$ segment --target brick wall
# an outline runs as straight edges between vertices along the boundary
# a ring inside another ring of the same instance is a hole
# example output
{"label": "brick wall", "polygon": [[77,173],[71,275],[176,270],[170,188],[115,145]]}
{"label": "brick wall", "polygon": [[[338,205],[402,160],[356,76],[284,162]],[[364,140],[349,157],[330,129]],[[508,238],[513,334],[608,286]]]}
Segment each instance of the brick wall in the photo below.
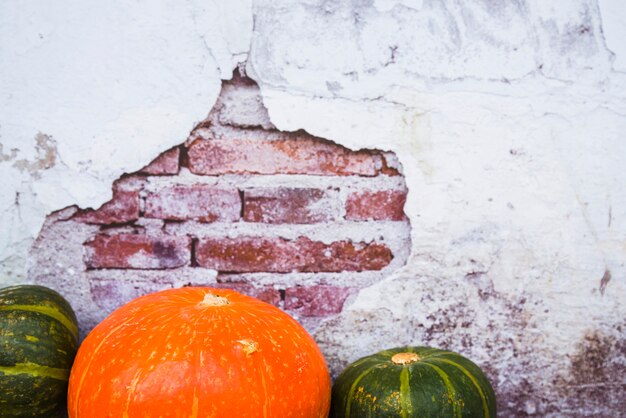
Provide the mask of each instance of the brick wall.
{"label": "brick wall", "polygon": [[[284,133],[273,128],[260,101],[257,87],[248,80],[236,77],[226,84],[215,107],[207,119],[198,125],[184,143],[164,152],[142,170],[124,176],[113,184],[113,198],[98,209],[77,210],[56,223],[83,225],[78,266],[89,285],[89,297],[102,312],[108,312],[133,297],[163,288],[184,285],[204,285],[233,288],[283,308],[310,328],[341,311],[349,298],[359,289],[378,281],[405,263],[409,250],[409,223],[403,212],[406,195],[406,186],[394,154],[371,150],[352,151],[304,132]],[[60,233],[48,233],[38,244],[39,248],[78,245]]]}

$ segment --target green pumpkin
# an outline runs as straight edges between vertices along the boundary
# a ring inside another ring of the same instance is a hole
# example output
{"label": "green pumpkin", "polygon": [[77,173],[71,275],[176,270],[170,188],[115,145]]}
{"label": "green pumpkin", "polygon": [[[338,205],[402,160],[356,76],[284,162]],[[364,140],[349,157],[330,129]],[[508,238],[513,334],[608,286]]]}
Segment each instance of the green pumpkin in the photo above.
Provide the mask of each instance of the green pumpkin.
{"label": "green pumpkin", "polygon": [[43,286],[29,285],[19,285],[0,289],[0,417],[5,418],[38,417],[49,417],[61,416],[66,408],[67,383],[78,343],[78,329],[76,317],[70,305],[60,294]]}
{"label": "green pumpkin", "polygon": [[335,381],[332,391],[331,418],[471,418],[496,418],[496,401],[494,392],[487,378],[477,365],[457,353],[426,347],[412,347],[408,346],[385,350],[358,360],[348,366]]}

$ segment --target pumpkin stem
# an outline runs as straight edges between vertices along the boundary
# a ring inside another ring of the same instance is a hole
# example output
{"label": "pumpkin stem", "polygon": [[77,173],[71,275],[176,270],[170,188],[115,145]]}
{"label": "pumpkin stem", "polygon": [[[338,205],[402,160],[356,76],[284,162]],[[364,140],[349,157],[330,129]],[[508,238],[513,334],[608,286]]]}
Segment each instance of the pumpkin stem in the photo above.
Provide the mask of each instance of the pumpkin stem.
{"label": "pumpkin stem", "polygon": [[405,352],[401,352],[396,354],[391,357],[391,360],[394,364],[399,365],[404,365],[412,363],[421,360],[421,358],[418,354],[414,353]]}
{"label": "pumpkin stem", "polygon": [[201,305],[208,306],[222,306],[230,304],[230,302],[227,298],[217,295],[211,293],[207,293],[204,297],[204,298],[200,303]]}

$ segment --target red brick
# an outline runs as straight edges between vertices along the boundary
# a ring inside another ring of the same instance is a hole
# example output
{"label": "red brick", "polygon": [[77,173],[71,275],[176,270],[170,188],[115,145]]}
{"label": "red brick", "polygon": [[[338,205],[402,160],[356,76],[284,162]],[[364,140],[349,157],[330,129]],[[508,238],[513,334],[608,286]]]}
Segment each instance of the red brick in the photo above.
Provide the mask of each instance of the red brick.
{"label": "red brick", "polygon": [[334,220],[335,216],[331,212],[333,206],[329,203],[329,196],[323,190],[315,189],[277,188],[279,189],[252,189],[244,191],[244,206],[243,217],[245,221],[278,224],[284,223],[307,224]]}
{"label": "red brick", "polygon": [[188,152],[190,171],[196,174],[207,175],[217,175],[231,173],[335,175],[344,176],[350,175],[375,176],[383,170],[383,159],[380,153],[365,151],[352,151],[327,141],[307,137],[266,141],[249,139],[209,140],[199,139],[190,145]]}
{"label": "red brick", "polygon": [[118,224],[131,222],[137,220],[140,214],[139,203],[139,193],[136,191],[120,191],[115,191],[111,200],[102,205],[99,209],[95,210],[90,209],[78,212],[73,218],[73,220],[85,223],[94,224]]}
{"label": "red brick", "polygon": [[196,260],[200,266],[214,269],[224,272],[277,272],[284,273],[293,271],[300,272],[329,272],[379,270],[385,267],[392,260],[393,256],[389,248],[382,244],[376,243],[353,243],[349,241],[339,241],[327,244],[302,237],[295,240],[287,240],[280,238],[246,237],[238,238],[207,238],[199,240],[196,249]]}
{"label": "red brick", "polygon": [[226,221],[230,222],[239,220],[241,213],[241,198],[237,189],[227,190],[217,189],[207,185],[178,185],[162,189],[155,193],[151,193],[146,196],[144,213],[144,217],[172,220],[196,220],[204,222]]}
{"label": "red brick", "polygon": [[161,236],[153,236],[134,234],[124,234],[110,235],[100,234],[93,239],[85,243],[85,263],[88,268],[155,269],[165,269],[179,267],[189,264],[191,259],[191,239],[187,237]]}
{"label": "red brick", "polygon": [[353,291],[351,288],[323,285],[318,285],[309,287],[299,286],[288,288],[285,291],[284,310],[291,311],[303,316],[310,317],[321,317],[340,313],[346,300]]}
{"label": "red brick", "polygon": [[270,286],[266,286],[256,287],[248,283],[242,282],[224,282],[222,283],[210,284],[209,286],[219,289],[222,288],[234,290],[246,295],[253,297],[273,305],[278,306],[281,300],[280,291]]}
{"label": "red brick", "polygon": [[374,220],[383,220],[400,221],[405,219],[404,210],[407,195],[405,191],[389,190],[384,191],[369,191],[353,193],[348,198],[346,204],[346,219],[359,221]]}
{"label": "red brick", "polygon": [[118,179],[114,181],[112,188],[115,194],[116,191],[124,191],[128,192],[133,191],[139,192],[142,191],[146,183],[146,177],[134,174],[129,175],[124,175]]}
{"label": "red brick", "polygon": [[173,175],[178,174],[180,166],[179,162],[180,160],[180,148],[176,147],[163,153],[146,166],[140,170],[140,173],[154,175]]}
{"label": "red brick", "polygon": [[108,312],[110,312],[135,298],[164,289],[172,288],[172,284],[170,281],[157,278],[143,281],[93,277],[90,277],[89,282],[91,294],[91,298],[97,306]]}
{"label": "red brick", "polygon": [[383,155],[383,167],[380,173],[390,176],[397,176],[401,175],[400,170],[400,165],[399,161],[394,153],[390,152],[384,152]]}

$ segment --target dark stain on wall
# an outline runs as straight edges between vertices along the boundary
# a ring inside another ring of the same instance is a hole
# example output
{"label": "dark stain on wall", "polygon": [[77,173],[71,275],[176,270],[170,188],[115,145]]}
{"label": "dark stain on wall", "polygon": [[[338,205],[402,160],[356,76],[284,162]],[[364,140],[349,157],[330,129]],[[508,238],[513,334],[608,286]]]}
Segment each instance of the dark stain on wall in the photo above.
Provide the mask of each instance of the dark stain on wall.
{"label": "dark stain on wall", "polygon": [[577,343],[575,352],[569,357],[570,366],[564,375],[556,379],[554,383],[564,400],[564,405],[560,411],[567,412],[573,417],[616,417],[611,411],[626,411],[626,322],[614,327],[613,333],[609,334],[594,330],[589,331],[582,340]]}

